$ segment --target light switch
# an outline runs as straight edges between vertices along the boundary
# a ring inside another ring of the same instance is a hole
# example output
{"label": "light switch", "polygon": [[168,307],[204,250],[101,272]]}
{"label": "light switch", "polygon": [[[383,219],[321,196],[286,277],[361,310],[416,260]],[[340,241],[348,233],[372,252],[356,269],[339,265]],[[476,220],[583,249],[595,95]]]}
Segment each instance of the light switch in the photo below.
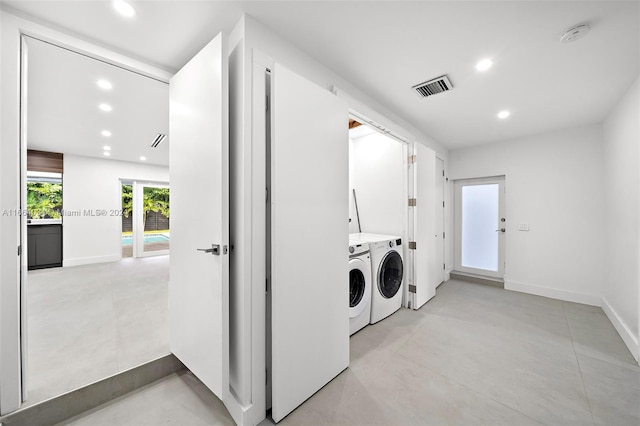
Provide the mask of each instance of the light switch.
{"label": "light switch", "polygon": [[522,224],[518,224],[518,230],[521,231],[529,231],[529,225],[526,223],[520,223]]}

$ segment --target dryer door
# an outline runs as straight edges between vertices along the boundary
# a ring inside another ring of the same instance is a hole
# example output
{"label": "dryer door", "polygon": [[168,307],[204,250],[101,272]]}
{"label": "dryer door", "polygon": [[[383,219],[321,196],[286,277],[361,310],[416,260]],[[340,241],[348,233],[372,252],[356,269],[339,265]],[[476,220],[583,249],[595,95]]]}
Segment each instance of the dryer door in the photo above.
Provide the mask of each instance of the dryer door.
{"label": "dryer door", "polygon": [[360,259],[351,259],[349,262],[349,317],[354,318],[361,314],[367,306],[367,281],[366,274],[370,272],[366,270],[364,262]]}
{"label": "dryer door", "polygon": [[391,250],[386,253],[380,263],[377,284],[378,284],[378,288],[383,297],[389,299],[395,296],[401,287],[403,275],[403,262],[399,253],[395,250]]}

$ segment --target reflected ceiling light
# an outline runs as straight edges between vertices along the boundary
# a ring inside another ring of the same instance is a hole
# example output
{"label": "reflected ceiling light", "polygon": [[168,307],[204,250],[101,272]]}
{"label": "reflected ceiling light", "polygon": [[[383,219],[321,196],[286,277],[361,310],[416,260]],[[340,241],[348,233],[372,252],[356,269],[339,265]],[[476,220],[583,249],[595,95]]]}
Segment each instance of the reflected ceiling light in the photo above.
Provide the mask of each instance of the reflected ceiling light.
{"label": "reflected ceiling light", "polygon": [[485,71],[492,67],[493,63],[493,61],[492,60],[487,58],[482,60],[477,63],[475,67],[477,71],[481,71],[479,72]]}
{"label": "reflected ceiling light", "polygon": [[122,15],[126,17],[132,17],[137,13],[131,4],[123,0],[114,0],[113,3],[113,7]]}
{"label": "reflected ceiling light", "polygon": [[498,118],[501,119],[505,119],[509,117],[511,113],[507,110],[501,110],[497,115]]}
{"label": "reflected ceiling light", "polygon": [[141,161],[146,161],[146,157],[142,156],[140,158]]}
{"label": "reflected ceiling light", "polygon": [[109,157],[107,156],[111,156],[111,153],[107,151],[103,152],[103,155]]}
{"label": "reflected ceiling light", "polygon": [[104,146],[103,149],[105,151],[110,151],[111,149],[111,147],[109,146]]}
{"label": "reflected ceiling light", "polygon": [[108,112],[112,111],[112,107],[109,104],[103,103],[99,105],[99,109],[101,109],[103,111]]}
{"label": "reflected ceiling light", "polygon": [[112,83],[109,82],[109,81],[102,79],[97,81],[97,85],[102,89],[107,90],[111,90],[113,87]]}
{"label": "reflected ceiling light", "polygon": [[111,132],[107,130],[103,130],[102,132],[101,130],[101,135],[105,137],[109,137],[113,134]]}

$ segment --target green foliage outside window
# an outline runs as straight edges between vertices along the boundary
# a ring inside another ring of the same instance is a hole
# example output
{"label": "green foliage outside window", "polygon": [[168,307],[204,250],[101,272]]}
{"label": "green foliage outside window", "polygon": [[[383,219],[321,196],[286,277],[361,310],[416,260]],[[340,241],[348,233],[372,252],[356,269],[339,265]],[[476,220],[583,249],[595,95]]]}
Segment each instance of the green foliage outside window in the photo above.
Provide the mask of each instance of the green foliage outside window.
{"label": "green foliage outside window", "polygon": [[41,219],[50,218],[57,219],[61,218],[62,200],[62,184],[57,183],[39,182],[27,182],[27,205],[28,217],[34,219]]}
{"label": "green foliage outside window", "polygon": [[[170,217],[169,196],[169,188],[165,188],[145,187],[143,195],[143,216],[145,224],[148,212],[156,212],[161,214],[168,218]],[[122,185],[122,203],[123,215],[128,218],[131,213],[133,208],[133,202],[132,185]]]}

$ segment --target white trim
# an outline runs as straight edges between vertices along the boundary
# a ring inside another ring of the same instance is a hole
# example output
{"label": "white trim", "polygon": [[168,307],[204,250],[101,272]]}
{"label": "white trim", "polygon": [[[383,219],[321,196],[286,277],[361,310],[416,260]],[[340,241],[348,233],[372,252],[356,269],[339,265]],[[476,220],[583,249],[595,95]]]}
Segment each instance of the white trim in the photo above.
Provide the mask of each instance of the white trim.
{"label": "white trim", "polygon": [[601,297],[597,295],[593,294],[570,291],[524,283],[514,281],[505,279],[505,289],[509,290],[546,297],[559,300],[584,304],[599,307],[601,304]]}
{"label": "white trim", "polygon": [[637,362],[639,362],[640,348],[638,336],[635,336],[624,320],[619,316],[615,310],[603,296],[602,298],[601,305],[603,310],[624,342]]}
{"label": "white trim", "polygon": [[63,267],[81,266],[82,265],[101,263],[114,262],[120,261],[122,258],[122,254],[113,254],[115,255],[97,256],[68,259],[63,259]]}

